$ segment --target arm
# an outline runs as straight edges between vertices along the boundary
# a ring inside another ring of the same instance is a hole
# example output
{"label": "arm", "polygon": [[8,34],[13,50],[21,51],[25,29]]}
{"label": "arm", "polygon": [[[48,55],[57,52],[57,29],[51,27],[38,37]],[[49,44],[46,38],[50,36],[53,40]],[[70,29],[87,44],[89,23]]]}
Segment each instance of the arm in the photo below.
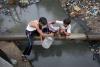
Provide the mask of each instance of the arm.
{"label": "arm", "polygon": [[56,23],[56,21],[50,21],[49,23],[48,21],[48,25]]}
{"label": "arm", "polygon": [[67,31],[63,32],[67,35],[65,36],[69,36],[71,33],[71,26],[70,24],[67,28]]}
{"label": "arm", "polygon": [[[53,34],[47,34],[43,33],[41,29],[40,29],[38,25],[35,25],[35,27],[39,33],[41,37],[51,36],[53,36]],[[42,39],[43,38],[41,38],[41,39]]]}
{"label": "arm", "polygon": [[42,38],[42,35],[44,38],[45,35],[39,27],[38,25],[35,25],[36,29]]}
{"label": "arm", "polygon": [[65,36],[69,36],[71,33],[71,26],[68,26],[67,29],[63,26],[60,28],[60,32],[64,34]]}
{"label": "arm", "polygon": [[37,21],[33,21],[31,24],[32,27],[36,28],[37,32],[42,36],[44,36],[44,34],[41,29],[40,30],[38,23],[37,25]]}
{"label": "arm", "polygon": [[41,44],[43,42],[43,38],[40,34]]}
{"label": "arm", "polygon": [[64,30],[64,34],[67,36],[70,36],[71,33],[65,32]]}

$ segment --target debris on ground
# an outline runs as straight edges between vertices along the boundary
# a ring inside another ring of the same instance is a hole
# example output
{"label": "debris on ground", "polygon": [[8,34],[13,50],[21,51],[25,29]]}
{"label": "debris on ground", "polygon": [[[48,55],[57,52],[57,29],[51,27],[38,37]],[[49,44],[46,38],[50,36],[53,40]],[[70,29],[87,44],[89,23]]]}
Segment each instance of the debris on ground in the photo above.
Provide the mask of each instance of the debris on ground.
{"label": "debris on ground", "polygon": [[77,18],[76,17],[80,18],[85,21],[87,21],[87,23],[86,24],[90,27],[92,32],[97,33],[99,33],[100,31],[100,22],[99,24],[100,20],[99,21],[100,17],[100,1],[98,0],[60,0],[60,1],[62,5],[62,6],[66,12],[66,14],[67,14],[73,18]]}

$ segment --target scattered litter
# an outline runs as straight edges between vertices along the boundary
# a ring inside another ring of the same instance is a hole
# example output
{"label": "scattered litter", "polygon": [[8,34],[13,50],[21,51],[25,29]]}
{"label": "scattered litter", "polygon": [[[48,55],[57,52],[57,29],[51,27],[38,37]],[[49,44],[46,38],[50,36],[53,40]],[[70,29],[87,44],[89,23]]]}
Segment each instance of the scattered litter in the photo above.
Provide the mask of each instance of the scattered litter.
{"label": "scattered litter", "polygon": [[22,9],[23,8],[28,6],[29,2],[28,0],[21,0],[19,1],[19,5]]}
{"label": "scattered litter", "polygon": [[74,10],[79,11],[82,9],[76,5],[77,6],[73,6],[74,8]]}
{"label": "scattered litter", "polygon": [[97,16],[97,15],[99,11],[99,7],[98,9],[95,5],[90,11],[91,15]]}
{"label": "scattered litter", "polygon": [[[97,0],[66,0],[66,2],[63,3],[61,3],[64,4],[65,3],[66,6],[62,6],[65,10],[66,11],[66,14],[68,12],[69,14],[68,15],[70,15],[70,17],[72,17],[72,18],[80,18],[81,20],[83,20],[83,21],[87,21],[87,24],[91,28],[92,27],[93,30],[94,30],[94,32],[97,32],[97,31],[100,32],[100,28],[99,28],[100,27],[99,25],[100,25],[99,21],[95,22],[95,24],[96,26],[93,26],[94,25],[94,23],[89,23],[90,21],[95,21],[97,20],[100,19],[100,1],[97,1]],[[96,19],[98,17],[98,19]],[[98,29],[98,30],[95,30]],[[81,17],[81,16],[83,16]],[[92,25],[92,26],[91,26]],[[99,26],[99,27],[98,26]]]}

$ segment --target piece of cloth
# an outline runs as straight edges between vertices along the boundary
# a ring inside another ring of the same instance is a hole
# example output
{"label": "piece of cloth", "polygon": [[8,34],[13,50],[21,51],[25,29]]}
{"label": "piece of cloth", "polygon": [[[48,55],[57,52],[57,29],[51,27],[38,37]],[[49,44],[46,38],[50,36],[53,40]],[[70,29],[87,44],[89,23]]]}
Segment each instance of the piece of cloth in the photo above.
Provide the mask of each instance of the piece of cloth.
{"label": "piece of cloth", "polygon": [[[31,26],[33,22],[32,20],[28,25],[27,24],[26,30],[31,31],[33,31],[37,29]],[[37,22],[36,20],[36,24],[39,24],[38,20]]]}
{"label": "piece of cloth", "polygon": [[69,24],[65,29],[67,33],[71,33],[71,25]]}
{"label": "piece of cloth", "polygon": [[66,32],[71,33],[71,25],[70,24],[66,27],[64,27],[63,21],[59,21],[57,20],[54,24],[50,24],[49,27],[48,27],[50,31],[55,32],[61,29],[65,29]]}
{"label": "piece of cloth", "polygon": [[53,31],[54,32],[59,30],[63,25],[63,21],[57,21],[53,24],[50,24],[49,26],[49,30]]}

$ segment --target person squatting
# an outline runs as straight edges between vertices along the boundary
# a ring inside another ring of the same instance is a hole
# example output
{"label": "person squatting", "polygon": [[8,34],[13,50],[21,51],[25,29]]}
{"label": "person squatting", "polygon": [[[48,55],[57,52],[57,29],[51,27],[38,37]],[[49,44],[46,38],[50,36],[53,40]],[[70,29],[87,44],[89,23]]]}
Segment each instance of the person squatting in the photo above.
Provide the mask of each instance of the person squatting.
{"label": "person squatting", "polygon": [[29,22],[27,26],[25,31],[28,41],[28,43],[23,53],[22,58],[23,61],[27,61],[27,57],[25,56],[29,56],[31,52],[32,48],[32,46],[34,43],[33,44],[34,40],[35,35],[36,36],[40,36],[41,40],[41,44],[43,40],[43,38],[44,38],[48,36],[55,36],[56,34],[59,35],[69,36],[71,33],[71,23],[70,25],[71,21],[70,18],[67,18],[66,20],[66,18],[62,21],[57,20],[55,21],[47,22],[47,19],[44,17],[40,17],[40,18]]}

